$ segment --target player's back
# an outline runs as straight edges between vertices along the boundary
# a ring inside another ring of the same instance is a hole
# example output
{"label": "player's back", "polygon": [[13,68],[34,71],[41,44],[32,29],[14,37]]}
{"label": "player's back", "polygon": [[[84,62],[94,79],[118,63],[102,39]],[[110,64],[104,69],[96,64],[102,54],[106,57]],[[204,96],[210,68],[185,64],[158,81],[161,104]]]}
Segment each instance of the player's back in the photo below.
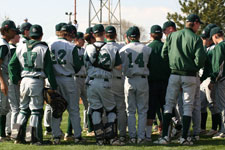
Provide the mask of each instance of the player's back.
{"label": "player's back", "polygon": [[149,71],[147,65],[149,60],[150,52],[151,54],[151,49],[143,44],[142,44],[138,42],[132,42],[125,46],[120,50],[121,58],[123,62],[123,69],[124,75],[130,77],[144,75],[149,75]]}
{"label": "player's back", "polygon": [[51,53],[51,57],[53,64],[53,65],[55,72],[56,75],[64,75],[66,76],[75,74],[75,72],[73,66],[73,50],[75,47],[76,46],[72,44],[64,39],[58,39],[53,42],[49,44],[49,46]]}

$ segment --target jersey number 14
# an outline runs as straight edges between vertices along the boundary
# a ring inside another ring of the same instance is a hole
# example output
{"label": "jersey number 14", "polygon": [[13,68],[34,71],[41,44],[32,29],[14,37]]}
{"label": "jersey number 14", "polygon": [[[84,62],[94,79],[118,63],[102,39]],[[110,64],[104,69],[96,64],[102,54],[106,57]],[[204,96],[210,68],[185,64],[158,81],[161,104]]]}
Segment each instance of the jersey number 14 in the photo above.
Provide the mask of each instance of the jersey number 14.
{"label": "jersey number 14", "polygon": [[[143,66],[144,68],[143,54],[144,53],[140,53],[135,60],[134,63],[138,65],[138,67],[142,68]],[[129,53],[128,55],[129,63],[129,68],[133,68],[132,54],[133,53]]]}

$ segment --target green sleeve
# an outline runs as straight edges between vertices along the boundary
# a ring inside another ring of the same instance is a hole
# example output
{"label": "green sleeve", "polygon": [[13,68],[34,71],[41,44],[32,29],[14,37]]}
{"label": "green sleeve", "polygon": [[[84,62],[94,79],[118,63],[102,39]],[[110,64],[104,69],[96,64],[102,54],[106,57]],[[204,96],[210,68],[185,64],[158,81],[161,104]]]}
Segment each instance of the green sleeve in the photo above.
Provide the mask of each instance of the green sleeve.
{"label": "green sleeve", "polygon": [[210,74],[212,69],[211,68],[211,63],[209,57],[207,57],[204,68],[203,69],[203,73],[200,79],[201,83],[202,82],[209,77]]}
{"label": "green sleeve", "polygon": [[50,56],[50,52],[49,49],[48,49],[45,55],[44,60],[44,73],[45,73],[52,88],[52,89],[56,90],[57,89],[57,85],[53,69],[53,64]]}
{"label": "green sleeve", "polygon": [[203,45],[202,41],[199,37],[195,45],[195,51],[196,49],[195,54],[195,60],[194,58],[195,64],[197,67],[199,69],[203,67],[204,67],[205,62],[206,58],[206,51],[204,47],[203,46]]}
{"label": "green sleeve", "polygon": [[18,83],[21,79],[21,66],[16,54],[15,52],[14,54],[10,61],[8,65],[8,71],[10,80],[14,83],[12,84],[18,84]]}
{"label": "green sleeve", "polygon": [[216,81],[216,79],[218,76],[221,69],[220,65],[224,62],[225,58],[225,55],[222,50],[220,46],[216,46],[214,50],[213,49],[212,64],[212,70],[211,79],[212,81]]}
{"label": "green sleeve", "polygon": [[3,45],[1,46],[0,47],[0,59],[4,60],[5,56],[7,55],[9,50],[8,47],[9,46]]}
{"label": "green sleeve", "polygon": [[78,53],[77,47],[74,47],[73,52],[72,50],[73,60],[75,73],[78,73],[83,65],[84,65],[84,63],[83,59],[80,59]]}
{"label": "green sleeve", "polygon": [[170,33],[169,37],[167,37],[166,41],[163,46],[161,53],[161,55],[164,60],[168,60],[168,53],[169,45],[168,47],[169,42],[169,38],[171,34]]}
{"label": "green sleeve", "polygon": [[16,48],[12,48],[11,50],[10,48],[10,52],[12,56],[13,56],[16,50]]}
{"label": "green sleeve", "polygon": [[116,54],[114,67],[117,66],[121,65],[122,63],[121,56],[120,58],[119,51],[117,51]]}

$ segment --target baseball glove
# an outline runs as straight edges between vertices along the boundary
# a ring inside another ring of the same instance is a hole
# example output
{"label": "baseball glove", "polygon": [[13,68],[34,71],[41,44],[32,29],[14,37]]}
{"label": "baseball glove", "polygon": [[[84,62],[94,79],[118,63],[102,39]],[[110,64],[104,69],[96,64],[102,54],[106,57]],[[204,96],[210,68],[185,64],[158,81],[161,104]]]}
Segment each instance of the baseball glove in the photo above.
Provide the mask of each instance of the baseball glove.
{"label": "baseball glove", "polygon": [[65,110],[66,110],[67,106],[68,105],[66,101],[59,93],[54,90],[47,88],[45,89],[44,90],[44,99],[48,105],[49,104],[52,108],[52,116],[55,118],[60,118]]}

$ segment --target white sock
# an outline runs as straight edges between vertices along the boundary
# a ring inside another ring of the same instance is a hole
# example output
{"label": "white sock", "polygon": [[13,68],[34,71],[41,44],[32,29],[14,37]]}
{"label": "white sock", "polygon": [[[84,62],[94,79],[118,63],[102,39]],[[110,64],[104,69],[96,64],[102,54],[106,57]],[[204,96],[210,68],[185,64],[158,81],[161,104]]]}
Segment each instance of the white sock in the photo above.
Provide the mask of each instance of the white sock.
{"label": "white sock", "polygon": [[152,130],[152,126],[146,126],[146,136],[147,138],[151,138]]}

